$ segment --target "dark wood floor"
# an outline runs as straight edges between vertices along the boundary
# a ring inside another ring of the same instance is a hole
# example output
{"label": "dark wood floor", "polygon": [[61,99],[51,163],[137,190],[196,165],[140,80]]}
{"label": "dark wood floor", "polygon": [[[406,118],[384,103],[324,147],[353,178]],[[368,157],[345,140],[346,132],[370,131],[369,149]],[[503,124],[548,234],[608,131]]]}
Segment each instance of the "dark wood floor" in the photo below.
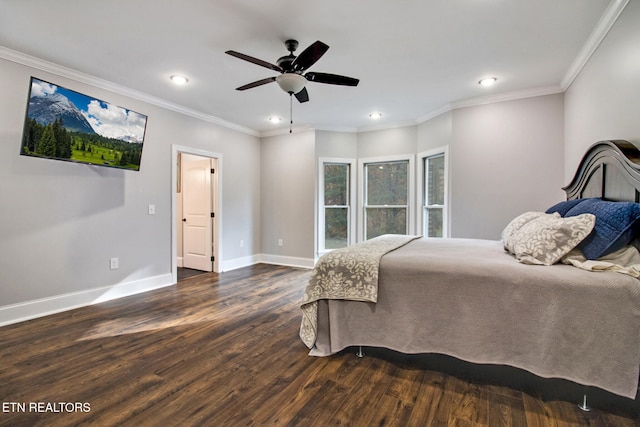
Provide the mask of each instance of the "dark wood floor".
{"label": "dark wood floor", "polygon": [[310,271],[262,264],[221,274],[210,273],[194,276],[167,288],[0,328],[0,425],[21,426],[123,425],[140,426],[210,426],[269,425],[314,426],[340,425],[439,426],[640,426],[634,405],[622,406],[608,395],[596,399],[601,409],[583,413],[554,387],[540,393],[536,381],[513,370],[498,372],[490,367],[478,367],[436,356],[410,356],[368,348],[366,358],[358,359],[349,350],[328,358],[311,358],[297,336],[300,319],[299,303]]}
{"label": "dark wood floor", "polygon": [[182,280],[206,273],[205,271],[197,270],[189,268],[178,267],[177,269],[177,273],[178,281],[182,281]]}

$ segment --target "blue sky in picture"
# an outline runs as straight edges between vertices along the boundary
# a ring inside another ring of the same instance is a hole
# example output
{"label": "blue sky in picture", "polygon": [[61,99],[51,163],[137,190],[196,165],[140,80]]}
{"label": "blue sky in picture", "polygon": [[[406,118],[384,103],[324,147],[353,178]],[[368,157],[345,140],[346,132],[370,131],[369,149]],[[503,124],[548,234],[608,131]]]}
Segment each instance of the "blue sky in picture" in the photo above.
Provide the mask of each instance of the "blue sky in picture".
{"label": "blue sky in picture", "polygon": [[146,122],[146,116],[138,113],[88,96],[50,83],[32,78],[31,96],[41,96],[45,97],[57,93],[65,97],[78,108],[88,121],[96,133],[109,138],[115,138],[132,142],[143,142]]}

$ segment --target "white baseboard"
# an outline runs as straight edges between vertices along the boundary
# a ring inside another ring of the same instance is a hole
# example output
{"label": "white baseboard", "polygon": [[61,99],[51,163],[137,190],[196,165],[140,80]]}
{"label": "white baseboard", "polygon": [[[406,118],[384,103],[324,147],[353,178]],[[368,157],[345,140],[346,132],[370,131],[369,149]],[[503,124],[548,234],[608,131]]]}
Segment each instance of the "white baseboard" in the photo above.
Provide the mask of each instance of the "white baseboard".
{"label": "white baseboard", "polygon": [[243,257],[230,260],[226,260],[221,263],[221,271],[223,272],[237,269],[253,265],[261,262],[260,255],[253,255],[251,256]]}
{"label": "white baseboard", "polygon": [[272,264],[295,267],[300,268],[305,268],[310,269],[314,267],[315,263],[313,259],[296,257],[274,255],[266,254],[261,254],[261,262]]}
{"label": "white baseboard", "polygon": [[[124,283],[93,289],[53,296],[0,307],[0,326],[8,325],[82,307],[136,294],[145,292],[164,287],[174,284],[171,273]],[[314,259],[264,254],[258,254],[222,262],[222,271],[228,271],[260,263],[264,263],[310,269],[314,267]]]}
{"label": "white baseboard", "polygon": [[262,263],[287,266],[302,268],[313,268],[315,264],[314,259],[264,254],[258,254],[250,256],[226,261],[222,261],[222,271],[228,271],[253,265],[258,263]]}
{"label": "white baseboard", "polygon": [[165,274],[120,284],[44,298],[0,307],[0,326],[3,326],[86,306],[148,291],[172,285],[172,274]]}

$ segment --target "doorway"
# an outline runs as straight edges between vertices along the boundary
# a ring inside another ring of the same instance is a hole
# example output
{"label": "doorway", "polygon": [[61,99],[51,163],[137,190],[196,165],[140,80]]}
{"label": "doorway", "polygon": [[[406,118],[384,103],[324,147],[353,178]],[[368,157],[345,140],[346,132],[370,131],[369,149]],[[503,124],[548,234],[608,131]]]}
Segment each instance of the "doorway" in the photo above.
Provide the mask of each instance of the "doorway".
{"label": "doorway", "polygon": [[219,272],[220,250],[220,236],[221,208],[220,204],[221,178],[221,154],[173,145],[172,156],[172,225],[172,266],[173,282],[177,282],[177,267],[195,270]]}

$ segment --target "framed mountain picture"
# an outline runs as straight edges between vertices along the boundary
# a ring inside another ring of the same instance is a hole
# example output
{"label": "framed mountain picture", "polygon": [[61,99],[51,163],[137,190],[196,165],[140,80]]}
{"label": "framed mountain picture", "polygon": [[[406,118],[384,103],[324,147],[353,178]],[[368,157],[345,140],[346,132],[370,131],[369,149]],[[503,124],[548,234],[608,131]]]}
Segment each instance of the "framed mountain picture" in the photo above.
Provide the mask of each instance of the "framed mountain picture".
{"label": "framed mountain picture", "polygon": [[23,155],[139,171],[146,127],[147,116],[33,77],[31,77],[29,96],[20,154]]}

